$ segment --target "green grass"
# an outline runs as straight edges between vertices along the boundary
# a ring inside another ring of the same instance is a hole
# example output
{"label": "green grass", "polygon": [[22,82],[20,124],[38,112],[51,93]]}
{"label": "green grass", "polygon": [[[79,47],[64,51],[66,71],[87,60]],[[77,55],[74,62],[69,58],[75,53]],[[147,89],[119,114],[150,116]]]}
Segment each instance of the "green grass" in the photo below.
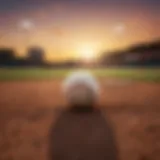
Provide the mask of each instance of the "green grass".
{"label": "green grass", "polygon": [[138,68],[134,69],[113,69],[97,70],[93,72],[99,77],[110,77],[126,79],[132,80],[145,81],[156,82],[160,82],[160,69],[143,69]]}
{"label": "green grass", "polygon": [[[29,80],[46,80],[58,78],[64,78],[68,73],[72,71],[71,69],[50,69],[32,68],[1,68],[0,71],[0,81],[6,81]],[[92,73],[98,77],[105,77],[122,78],[132,80],[145,81],[156,82],[160,82],[160,69],[146,69],[142,68],[144,69],[95,69],[91,70]]]}

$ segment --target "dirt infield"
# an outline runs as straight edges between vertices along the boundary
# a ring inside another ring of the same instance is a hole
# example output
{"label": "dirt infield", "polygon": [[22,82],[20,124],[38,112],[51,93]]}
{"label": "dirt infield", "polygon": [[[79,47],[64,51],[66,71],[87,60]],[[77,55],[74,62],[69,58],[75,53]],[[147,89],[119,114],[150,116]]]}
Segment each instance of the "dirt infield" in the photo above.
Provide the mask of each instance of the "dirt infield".
{"label": "dirt infield", "polygon": [[[27,82],[1,82],[0,85],[0,160],[47,160],[47,139],[51,123],[54,119],[54,113],[52,113],[52,109],[56,106],[62,106],[65,102],[61,92],[61,81],[57,80],[52,81]],[[160,93],[160,84],[148,83],[140,83],[112,81],[107,79],[101,79],[102,93],[100,102],[102,106],[106,107],[106,111],[110,118],[116,133],[117,141],[120,151],[121,160],[160,160]]]}

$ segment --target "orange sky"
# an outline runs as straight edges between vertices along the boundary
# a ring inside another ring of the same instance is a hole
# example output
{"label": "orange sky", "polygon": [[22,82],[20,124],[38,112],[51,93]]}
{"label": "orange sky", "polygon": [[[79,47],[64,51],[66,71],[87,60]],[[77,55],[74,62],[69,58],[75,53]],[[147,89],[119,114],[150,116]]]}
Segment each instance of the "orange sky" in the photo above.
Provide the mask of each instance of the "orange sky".
{"label": "orange sky", "polygon": [[[10,11],[6,12],[7,20],[1,15],[0,20],[1,24],[3,24],[0,28],[0,46],[8,47],[12,47],[16,49],[17,53],[21,56],[25,54],[25,51],[28,46],[33,46],[35,45],[44,48],[46,55],[46,60],[61,60],[69,58],[87,57],[86,54],[90,54],[88,58],[96,56],[104,51],[113,50],[126,47],[133,44],[150,41],[160,37],[160,33],[159,26],[160,22],[157,13],[154,12],[145,7],[146,8],[138,7],[139,6],[127,8],[127,6],[121,6],[116,9],[112,10],[107,6],[100,6],[92,5],[88,6],[84,5],[75,7],[77,6],[71,4],[59,3],[61,4],[46,6],[48,7],[40,7],[36,9],[28,11],[16,10],[12,12],[15,14],[10,14]],[[22,22],[27,22],[25,21],[33,23],[29,30],[24,29],[22,26]]]}

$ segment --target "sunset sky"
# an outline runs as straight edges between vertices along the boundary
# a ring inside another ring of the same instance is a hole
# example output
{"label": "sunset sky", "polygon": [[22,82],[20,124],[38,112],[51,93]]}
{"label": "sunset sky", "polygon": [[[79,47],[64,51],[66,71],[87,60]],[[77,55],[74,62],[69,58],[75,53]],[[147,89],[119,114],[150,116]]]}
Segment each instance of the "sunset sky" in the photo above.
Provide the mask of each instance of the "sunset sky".
{"label": "sunset sky", "polygon": [[72,58],[83,57],[90,58],[98,55],[104,51],[108,51],[126,47],[136,43],[151,41],[160,37],[160,0],[0,0],[0,47],[13,47],[19,55],[24,55],[26,47],[34,45],[44,47],[46,54],[46,58],[49,60],[62,60],[66,58]]}

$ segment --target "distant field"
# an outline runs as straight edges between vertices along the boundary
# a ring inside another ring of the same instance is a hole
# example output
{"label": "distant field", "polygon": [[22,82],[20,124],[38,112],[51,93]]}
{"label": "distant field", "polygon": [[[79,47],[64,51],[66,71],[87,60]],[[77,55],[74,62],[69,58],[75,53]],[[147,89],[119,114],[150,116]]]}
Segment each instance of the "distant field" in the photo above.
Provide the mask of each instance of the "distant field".
{"label": "distant field", "polygon": [[[0,71],[0,81],[4,81],[23,80],[46,80],[58,78],[62,78],[66,76],[69,72],[73,71],[75,69],[52,69],[32,68],[1,68]],[[153,69],[149,69],[139,68],[134,69],[122,68],[118,69],[113,68],[115,69],[91,69],[90,71],[99,78],[100,77],[118,78],[122,78],[132,80],[138,80],[147,81],[160,82],[160,68]]]}

